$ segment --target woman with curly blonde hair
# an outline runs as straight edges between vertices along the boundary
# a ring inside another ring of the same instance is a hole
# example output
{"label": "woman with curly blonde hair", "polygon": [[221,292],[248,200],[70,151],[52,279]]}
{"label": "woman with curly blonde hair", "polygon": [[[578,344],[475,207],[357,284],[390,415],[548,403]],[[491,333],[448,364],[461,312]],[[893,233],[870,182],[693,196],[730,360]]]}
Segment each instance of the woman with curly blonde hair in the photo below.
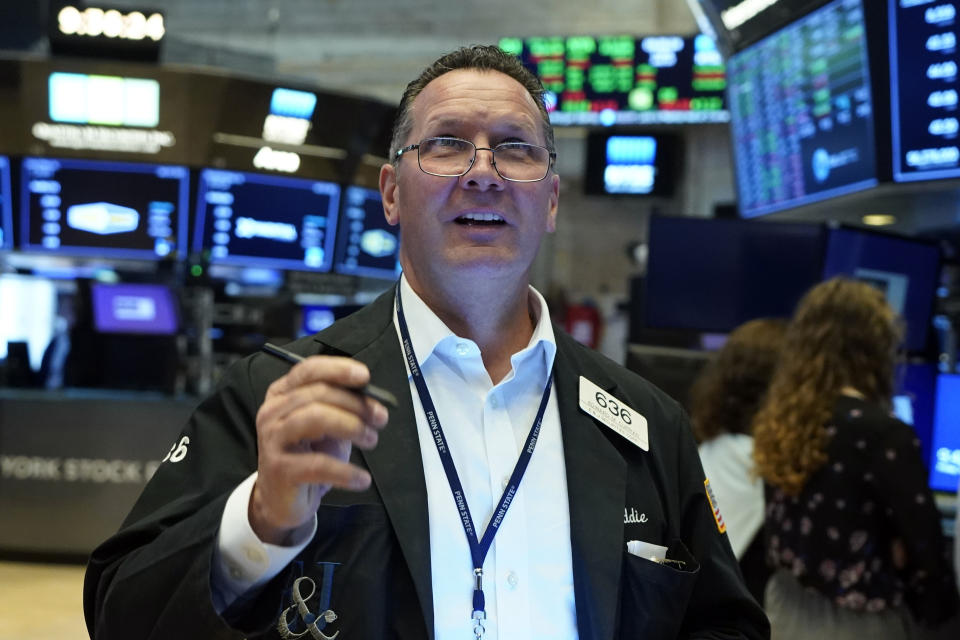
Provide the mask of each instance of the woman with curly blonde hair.
{"label": "woman with curly blonde hair", "polygon": [[803,297],[787,330],[783,356],[754,424],[756,470],[766,483],[767,562],[776,570],[767,587],[765,602],[775,638],[895,638],[956,637],[957,591],[940,525],[940,517],[927,484],[927,475],[912,428],[889,415],[896,350],[903,334],[897,318],[880,291],[864,283],[838,278],[817,285]]}
{"label": "woman with curly blonde hair", "polygon": [[729,336],[722,348],[712,357],[696,380],[691,391],[691,419],[705,473],[718,499],[722,504],[730,544],[737,558],[747,586],[758,601],[762,602],[764,588],[770,573],[765,564],[762,530],[763,518],[763,484],[753,471],[753,439],[751,435],[751,423],[767,389],[782,348],[786,322],[776,319],[756,319],[737,327]]}

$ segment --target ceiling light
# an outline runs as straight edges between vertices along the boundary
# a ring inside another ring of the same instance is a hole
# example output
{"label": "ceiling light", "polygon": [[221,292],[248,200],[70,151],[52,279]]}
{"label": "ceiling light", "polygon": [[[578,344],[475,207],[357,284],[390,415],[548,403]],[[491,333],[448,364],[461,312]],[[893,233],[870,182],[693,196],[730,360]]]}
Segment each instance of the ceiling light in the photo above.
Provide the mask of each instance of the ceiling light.
{"label": "ceiling light", "polygon": [[888,214],[869,214],[863,216],[862,219],[863,224],[870,226],[887,226],[895,224],[896,220],[895,216]]}

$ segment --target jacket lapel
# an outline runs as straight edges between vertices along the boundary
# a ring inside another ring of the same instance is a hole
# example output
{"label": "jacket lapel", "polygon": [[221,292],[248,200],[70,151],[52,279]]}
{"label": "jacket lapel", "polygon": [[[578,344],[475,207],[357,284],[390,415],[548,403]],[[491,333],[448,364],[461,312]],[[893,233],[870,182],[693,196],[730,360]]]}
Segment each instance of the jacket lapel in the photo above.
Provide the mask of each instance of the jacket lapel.
{"label": "jacket lapel", "polygon": [[579,379],[581,375],[606,390],[614,389],[615,385],[608,375],[591,360],[578,357],[580,347],[564,334],[556,331],[558,348],[555,375],[567,476],[574,580],[579,638],[583,640],[612,640],[616,628],[621,574],[624,552],[622,512],[625,500],[626,482],[626,463],[600,430],[604,428],[579,409]]}
{"label": "jacket lapel", "polygon": [[361,451],[386,510],[414,582],[429,636],[432,640],[434,629],[429,530],[424,474],[407,374],[393,322],[393,292],[392,288],[372,304],[352,316],[350,321],[336,325],[322,335],[322,342],[365,363],[371,371],[371,382],[392,392],[398,400],[398,407],[390,409],[389,424],[381,431],[377,447],[369,451]]}

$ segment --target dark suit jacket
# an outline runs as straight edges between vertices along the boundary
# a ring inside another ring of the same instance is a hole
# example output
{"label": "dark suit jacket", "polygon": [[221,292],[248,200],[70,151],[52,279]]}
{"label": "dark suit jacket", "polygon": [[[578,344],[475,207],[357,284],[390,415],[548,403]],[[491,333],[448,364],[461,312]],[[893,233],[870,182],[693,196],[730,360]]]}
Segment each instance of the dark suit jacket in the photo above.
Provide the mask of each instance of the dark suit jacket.
{"label": "dark suit jacket", "polygon": [[[260,353],[243,360],[226,374],[217,392],[199,407],[182,433],[190,438],[186,457],[160,466],[119,532],[92,553],[85,584],[85,612],[90,633],[98,639],[279,637],[277,622],[291,602],[293,580],[311,576],[319,592],[325,563],[337,563],[325,594],[338,617],[324,632],[348,640],[363,638],[433,638],[430,547],[424,477],[407,375],[392,319],[392,290],[364,309],[315,336],[295,341],[289,348],[301,354],[348,354],[368,364],[373,382],[393,392],[400,399],[374,451],[353,450],[352,459],[372,472],[373,485],[362,494],[331,490],[318,511],[318,533],[296,561],[262,589],[218,616],[211,605],[210,561],[222,512],[229,493],[257,467],[255,415],[270,382],[282,375],[289,366]],[[642,637],[762,638],[770,635],[766,618],[745,588],[726,536],[720,533],[705,493],[703,472],[685,414],[677,404],[647,382],[558,332],[555,376],[567,473],[574,581],[579,637],[584,640]],[[579,376],[587,378],[648,419],[649,451],[643,451],[578,409]],[[679,569],[626,554],[625,543],[633,538],[670,547],[669,557],[686,562]],[[304,630],[294,609],[287,616],[296,631]],[[306,603],[311,613],[319,613],[319,593]]]}

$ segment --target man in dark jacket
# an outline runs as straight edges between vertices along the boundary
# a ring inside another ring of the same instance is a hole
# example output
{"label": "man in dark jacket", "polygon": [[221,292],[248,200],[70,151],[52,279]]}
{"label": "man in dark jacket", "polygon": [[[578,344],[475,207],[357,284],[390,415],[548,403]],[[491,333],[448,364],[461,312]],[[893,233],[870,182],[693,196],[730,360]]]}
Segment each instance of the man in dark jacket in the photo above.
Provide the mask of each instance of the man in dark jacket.
{"label": "man in dark jacket", "polygon": [[[530,269],[544,233],[554,231],[559,193],[553,137],[538,81],[513,58],[492,47],[470,47],[445,55],[406,88],[395,127],[389,163],[381,168],[380,185],[387,221],[402,226],[401,281],[374,303],[322,332],[287,346],[306,360],[293,366],[259,353],[229,370],[216,393],[199,407],[119,532],[92,554],[84,592],[88,627],[95,638],[436,638],[761,638],[769,635],[766,619],[743,585],[716,502],[711,500],[686,417],[677,405],[645,381],[552,329],[544,298],[529,285]],[[391,410],[355,391],[369,382],[393,392],[399,405]]]}

